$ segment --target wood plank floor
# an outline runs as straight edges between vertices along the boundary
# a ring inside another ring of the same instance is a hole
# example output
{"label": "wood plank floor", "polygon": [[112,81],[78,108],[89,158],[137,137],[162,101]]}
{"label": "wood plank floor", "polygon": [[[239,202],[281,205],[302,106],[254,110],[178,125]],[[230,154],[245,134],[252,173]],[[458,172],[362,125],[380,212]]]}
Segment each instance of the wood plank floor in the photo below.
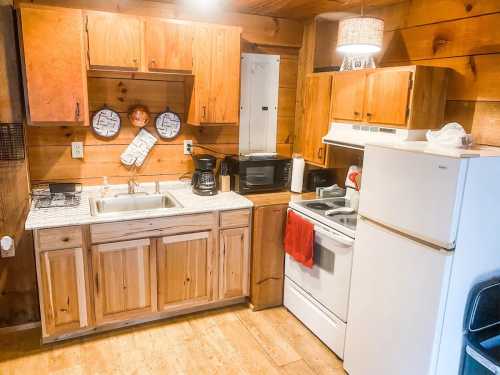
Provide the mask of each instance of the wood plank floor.
{"label": "wood plank floor", "polygon": [[321,374],[344,375],[341,361],[292,315],[285,308],[277,308],[254,313],[244,305],[214,311],[195,314],[185,317],[153,323],[66,342],[41,346],[39,342],[40,334],[39,329],[7,334],[0,336],[0,374],[40,375],[45,374],[138,374],[279,374],[298,375]]}

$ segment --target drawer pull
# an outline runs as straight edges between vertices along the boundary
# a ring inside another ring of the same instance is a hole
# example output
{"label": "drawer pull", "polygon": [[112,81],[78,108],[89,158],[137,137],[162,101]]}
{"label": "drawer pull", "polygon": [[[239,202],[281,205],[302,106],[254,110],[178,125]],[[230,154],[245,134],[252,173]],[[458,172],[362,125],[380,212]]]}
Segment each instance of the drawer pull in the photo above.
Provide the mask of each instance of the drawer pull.
{"label": "drawer pull", "polygon": [[63,239],[62,237],[62,242],[69,242],[70,238],[68,237],[64,237]]}

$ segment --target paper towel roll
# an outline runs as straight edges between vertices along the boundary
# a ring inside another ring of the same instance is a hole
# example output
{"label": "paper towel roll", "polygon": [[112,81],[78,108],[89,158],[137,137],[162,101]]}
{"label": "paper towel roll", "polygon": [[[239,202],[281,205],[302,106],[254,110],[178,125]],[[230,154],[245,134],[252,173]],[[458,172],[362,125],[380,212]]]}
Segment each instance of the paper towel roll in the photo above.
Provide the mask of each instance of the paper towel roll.
{"label": "paper towel roll", "polygon": [[292,171],[291,190],[292,192],[301,193],[302,191],[305,162],[302,156],[298,155],[294,155],[292,165]]}

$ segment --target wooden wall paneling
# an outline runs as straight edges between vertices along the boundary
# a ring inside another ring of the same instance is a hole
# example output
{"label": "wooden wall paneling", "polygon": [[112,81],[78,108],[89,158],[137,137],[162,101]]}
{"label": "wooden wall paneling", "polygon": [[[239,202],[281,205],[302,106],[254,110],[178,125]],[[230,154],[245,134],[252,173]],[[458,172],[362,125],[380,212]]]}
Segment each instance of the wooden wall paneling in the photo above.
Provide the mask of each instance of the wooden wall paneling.
{"label": "wooden wall paneling", "polygon": [[445,117],[445,122],[450,122],[454,121],[458,122],[464,126],[467,132],[472,132],[475,142],[482,144],[494,146],[500,146],[500,101],[495,102],[475,101],[458,101],[452,100],[447,102]]}
{"label": "wooden wall paneling", "polygon": [[447,96],[448,100],[463,100],[468,101],[472,100],[487,101],[493,101],[500,100],[500,84],[493,84],[499,80],[498,66],[500,66],[500,54],[489,54],[485,55],[476,55],[424,60],[414,61],[387,63],[386,66],[409,65],[419,65],[443,67],[450,68]]}
{"label": "wooden wall paneling", "polygon": [[10,1],[2,0],[0,2],[0,123],[19,123],[23,122],[23,112],[21,84],[18,58],[14,16],[14,12]]}
{"label": "wooden wall paneling", "polygon": [[28,122],[32,124],[55,123],[66,123],[84,125],[88,125],[88,103],[83,41],[83,26],[82,11],[64,8],[38,7],[28,4],[24,4],[19,11],[21,23],[20,30],[24,71],[25,93],[28,117]]}
{"label": "wooden wall paneling", "polygon": [[298,60],[297,86],[296,93],[295,128],[293,133],[297,135],[293,145],[293,151],[299,153],[303,151],[303,138],[301,133],[304,122],[304,86],[307,75],[313,72],[314,64],[315,44],[316,24],[314,19],[309,19],[304,22],[304,28],[303,37]]}
{"label": "wooden wall paneling", "polygon": [[386,21],[386,30],[392,30],[386,33],[384,45],[385,51],[379,59],[384,66],[392,66],[412,64],[445,67],[450,68],[445,117],[444,121],[459,121],[468,131],[472,131],[478,143],[500,146],[500,134],[498,130],[498,108],[500,101],[500,47],[500,32],[498,26],[500,19],[500,3],[495,0],[484,0],[476,2],[463,2],[459,0],[413,0],[376,10],[375,13]]}
{"label": "wooden wall paneling", "polygon": [[498,41],[500,37],[500,29],[498,25],[500,21],[500,12],[486,15],[439,23],[425,25],[395,30],[384,34],[384,47],[382,61],[384,63],[395,61],[408,61],[471,55],[480,54],[496,53],[500,52],[500,45]]}
{"label": "wooden wall paneling", "polygon": [[[197,12],[172,4],[168,4],[163,2],[142,0],[115,0],[111,1],[93,0],[31,0],[32,3],[76,8],[135,15],[214,23],[242,27],[242,39],[251,43],[274,46],[284,46],[300,48],[302,38],[302,23],[298,21],[272,17],[230,12]],[[17,5],[24,0],[16,0]]]}
{"label": "wooden wall paneling", "polygon": [[391,31],[397,29],[447,21],[460,19],[494,13],[500,12],[500,3],[496,0],[465,1],[461,0],[436,0],[432,1],[426,0],[407,0],[383,7],[368,9],[367,14],[377,16],[384,19],[385,23],[384,27],[386,31]]}

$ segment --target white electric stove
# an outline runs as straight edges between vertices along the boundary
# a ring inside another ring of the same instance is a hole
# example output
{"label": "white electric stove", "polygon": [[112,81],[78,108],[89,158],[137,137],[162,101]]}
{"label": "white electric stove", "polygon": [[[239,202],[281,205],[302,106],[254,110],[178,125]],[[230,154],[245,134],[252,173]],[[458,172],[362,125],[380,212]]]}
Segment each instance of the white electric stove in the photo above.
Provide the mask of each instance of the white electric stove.
{"label": "white electric stove", "polygon": [[[300,320],[319,338],[342,359],[344,354],[344,345],[348,316],[348,310],[354,239],[358,213],[351,209],[349,199],[342,197],[340,198],[326,198],[304,201],[290,202],[289,208],[314,225],[314,264],[312,268],[308,268],[297,262],[287,254],[285,260],[285,273],[284,306]],[[348,189],[347,198],[355,190]]]}

